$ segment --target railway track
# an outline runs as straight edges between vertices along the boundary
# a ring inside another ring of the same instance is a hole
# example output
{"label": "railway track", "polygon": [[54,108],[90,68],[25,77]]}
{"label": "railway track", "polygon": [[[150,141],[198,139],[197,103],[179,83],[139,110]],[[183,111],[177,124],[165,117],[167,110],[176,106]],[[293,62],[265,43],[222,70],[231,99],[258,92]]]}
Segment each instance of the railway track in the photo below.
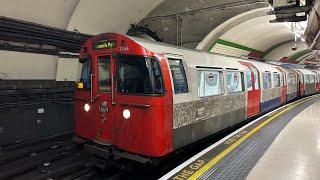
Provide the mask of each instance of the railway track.
{"label": "railway track", "polygon": [[[156,179],[198,152],[198,151],[223,137],[227,133],[235,129],[235,127],[213,138],[210,138],[196,146],[194,146],[189,149],[187,148],[177,154],[167,158],[157,166],[140,166],[136,164],[132,164],[129,166],[123,166],[129,163],[125,161],[121,161],[117,164],[111,163],[99,159],[85,151],[81,144],[77,143],[72,140],[73,134],[69,134],[46,139],[34,142],[14,144],[7,147],[0,148],[0,180],[5,179],[9,179],[18,180],[22,179],[43,180],[53,180],[57,179],[68,180],[72,179],[77,180],[89,179],[98,180],[106,179],[109,180],[139,179]],[[103,165],[99,166],[101,162],[108,163]]]}
{"label": "railway track", "polygon": [[[90,174],[96,170],[87,166],[91,156],[80,148],[80,145],[72,141],[72,134],[71,134],[61,136],[44,140],[22,144],[16,144],[0,149],[0,179],[60,179],[62,177],[74,174],[74,179],[85,174]],[[76,174],[80,174],[77,177]],[[81,174],[81,172],[85,173]]]}

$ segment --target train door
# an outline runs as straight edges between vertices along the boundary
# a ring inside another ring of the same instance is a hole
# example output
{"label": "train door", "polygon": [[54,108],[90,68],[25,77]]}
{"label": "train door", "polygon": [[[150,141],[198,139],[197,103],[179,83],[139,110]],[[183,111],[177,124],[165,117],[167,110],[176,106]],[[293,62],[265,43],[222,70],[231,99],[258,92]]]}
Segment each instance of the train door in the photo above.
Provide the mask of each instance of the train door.
{"label": "train door", "polygon": [[304,96],[305,92],[305,87],[304,78],[304,74],[302,72],[298,71],[298,82],[299,82],[298,86],[299,96]]}
{"label": "train door", "polygon": [[247,72],[246,70],[247,82],[248,98],[247,116],[250,117],[259,113],[260,111],[260,97],[261,99],[260,91],[259,74],[257,69],[253,64],[246,62],[239,62],[242,64],[248,67]]}
{"label": "train door", "polygon": [[277,69],[281,71],[281,81],[280,86],[281,84],[280,89],[280,98],[281,104],[282,104],[286,103],[287,89],[287,81],[286,74],[284,70],[278,67],[276,67]]}
{"label": "train door", "polygon": [[315,74],[315,87],[317,93],[320,89],[320,82],[319,73],[317,71],[313,71]]}
{"label": "train door", "polygon": [[316,76],[315,74],[316,78],[316,89],[318,93],[320,90],[320,76],[318,72],[315,72]]}
{"label": "train door", "polygon": [[248,67],[245,72],[247,79],[247,89],[248,95],[247,102],[248,100],[247,107],[247,116],[249,117],[254,115],[254,91],[253,87],[254,81],[253,73],[250,69],[249,67]]}
{"label": "train door", "polygon": [[112,140],[113,136],[112,128],[114,123],[113,110],[112,102],[113,94],[113,84],[112,78],[114,75],[114,60],[111,55],[99,55],[95,56],[97,64],[94,65],[97,69],[96,79],[97,85],[98,92],[97,93],[95,102],[97,109],[99,115],[97,116],[98,124],[98,129],[96,137],[97,141],[102,139],[107,140]]}

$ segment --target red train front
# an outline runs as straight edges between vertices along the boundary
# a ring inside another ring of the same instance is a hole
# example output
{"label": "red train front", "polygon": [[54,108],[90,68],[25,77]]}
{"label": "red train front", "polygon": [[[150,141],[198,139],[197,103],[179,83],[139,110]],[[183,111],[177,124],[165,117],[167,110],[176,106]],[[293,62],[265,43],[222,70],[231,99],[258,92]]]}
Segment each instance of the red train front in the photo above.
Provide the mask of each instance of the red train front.
{"label": "red train front", "polygon": [[125,36],[111,33],[107,33],[89,39],[82,48],[80,54],[80,61],[82,65],[81,78],[75,95],[76,99],[75,111],[76,117],[76,134],[82,138],[93,141],[98,144],[108,144],[127,151],[148,156],[157,157],[165,155],[173,150],[172,144],[172,97],[171,82],[169,78],[169,70],[163,56],[152,53]]}

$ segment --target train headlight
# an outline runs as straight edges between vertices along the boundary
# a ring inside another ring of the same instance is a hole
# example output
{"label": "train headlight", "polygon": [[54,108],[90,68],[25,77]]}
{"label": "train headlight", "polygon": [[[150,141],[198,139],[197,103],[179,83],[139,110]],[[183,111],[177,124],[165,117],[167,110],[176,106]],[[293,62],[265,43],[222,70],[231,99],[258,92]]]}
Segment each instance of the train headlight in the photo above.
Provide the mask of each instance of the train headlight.
{"label": "train headlight", "polygon": [[90,105],[86,103],[84,106],[85,113],[86,111],[87,113],[90,109]]}
{"label": "train headlight", "polygon": [[131,115],[131,114],[130,110],[126,109],[124,109],[123,112],[123,116],[125,119],[129,119]]}

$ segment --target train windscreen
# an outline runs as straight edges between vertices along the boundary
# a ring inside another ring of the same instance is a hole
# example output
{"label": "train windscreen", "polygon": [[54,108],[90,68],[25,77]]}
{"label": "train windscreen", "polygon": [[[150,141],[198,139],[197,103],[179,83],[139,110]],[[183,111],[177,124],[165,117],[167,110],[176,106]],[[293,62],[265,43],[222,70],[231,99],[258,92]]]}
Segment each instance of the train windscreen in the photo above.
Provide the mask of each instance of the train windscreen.
{"label": "train windscreen", "polygon": [[83,87],[81,88],[86,89],[90,89],[91,87],[91,59],[89,58],[85,58],[87,59],[80,59],[80,62],[82,65],[80,80],[81,83],[83,83]]}
{"label": "train windscreen", "polygon": [[160,67],[158,60],[155,58],[148,58],[140,56],[135,56],[123,55],[118,57],[117,62],[118,67],[117,70],[117,88],[120,93],[143,94],[163,94],[163,85]]}
{"label": "train windscreen", "polygon": [[110,92],[111,90],[111,61],[110,56],[101,56],[99,57],[98,58],[98,75],[99,91],[102,92]]}

